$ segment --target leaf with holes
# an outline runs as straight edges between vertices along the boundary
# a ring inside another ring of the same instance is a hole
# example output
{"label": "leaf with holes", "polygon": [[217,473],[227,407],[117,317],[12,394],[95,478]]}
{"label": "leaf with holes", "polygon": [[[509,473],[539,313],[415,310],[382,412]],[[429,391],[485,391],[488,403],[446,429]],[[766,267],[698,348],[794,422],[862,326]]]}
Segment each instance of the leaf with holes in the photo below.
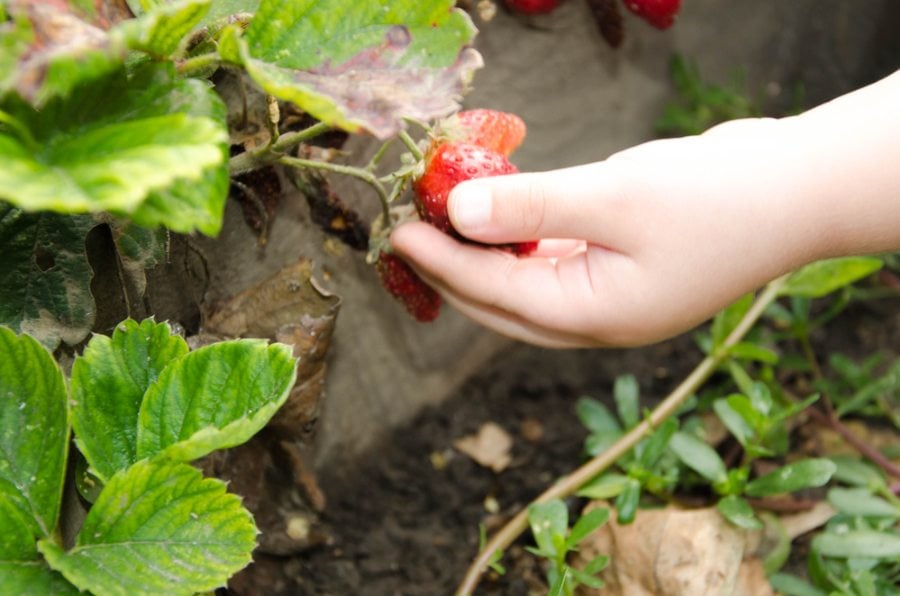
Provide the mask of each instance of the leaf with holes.
{"label": "leaf with holes", "polygon": [[0,323],[18,331],[27,332],[50,349],[54,349],[62,342],[72,345],[82,341],[89,333],[94,323],[95,311],[94,299],[90,292],[92,271],[86,255],[84,241],[87,234],[97,223],[89,216],[67,217],[51,213],[27,213],[0,202],[0,241],[4,248],[3,259],[0,259]]}
{"label": "leaf with holes", "polygon": [[[0,326],[0,498],[8,508],[18,511],[19,525],[26,524],[33,538],[51,536],[56,530],[62,493],[68,448],[69,426],[65,383],[61,372],[49,352],[32,338],[26,335],[17,335],[7,328]],[[10,543],[4,542],[4,548],[11,548]],[[20,544],[13,549],[21,553]]]}
{"label": "leaf with holes", "polygon": [[199,471],[188,464],[153,462],[144,460],[115,475],[105,487],[87,516],[73,548],[67,551],[51,540],[40,540],[38,547],[49,564],[82,590],[100,594],[127,595],[139,593],[188,594],[213,590],[224,585],[228,577],[248,564],[255,544],[257,531],[249,512],[241,506],[239,497],[226,492],[226,485],[218,479],[204,479]]}
{"label": "leaf with holes", "polygon": [[245,339],[218,343],[203,347],[185,356],[164,369],[157,382],[151,385],[144,397],[138,418],[137,459],[160,455],[181,461],[188,461],[201,457],[214,450],[234,446],[245,442],[265,425],[287,398],[296,378],[296,361],[289,346],[282,344],[267,345],[263,340]]}
{"label": "leaf with holes", "polygon": [[351,131],[365,130],[380,138],[391,137],[403,127],[402,118],[407,117],[425,121],[448,115],[459,108],[458,101],[474,71],[481,66],[481,56],[468,46],[477,32],[467,14],[455,8],[453,0],[384,0],[377,2],[360,2],[356,0],[332,0],[326,3],[313,0],[262,0],[254,18],[243,37],[233,27],[220,41],[220,51],[226,59],[242,64],[253,79],[269,93],[281,99],[293,102],[320,120]]}
{"label": "leaf with holes", "polygon": [[219,231],[227,189],[227,135],[224,106],[206,82],[176,78],[172,65],[148,63],[127,75],[122,71],[79,86],[70,98],[53,98],[39,112],[17,97],[9,96],[0,105],[0,114],[4,119],[0,129],[0,198],[28,211],[45,210],[75,213],[106,211],[133,219],[137,223],[151,228],[161,225],[182,233],[196,230],[212,235]]}
{"label": "leaf with holes", "polygon": [[73,365],[71,377],[72,407],[72,421],[79,449],[90,465],[93,473],[104,482],[136,461],[138,417],[143,398],[147,390],[158,378],[165,368],[188,353],[188,345],[181,337],[172,335],[169,325],[148,320],[139,323],[129,319],[117,325],[112,337],[95,335]]}

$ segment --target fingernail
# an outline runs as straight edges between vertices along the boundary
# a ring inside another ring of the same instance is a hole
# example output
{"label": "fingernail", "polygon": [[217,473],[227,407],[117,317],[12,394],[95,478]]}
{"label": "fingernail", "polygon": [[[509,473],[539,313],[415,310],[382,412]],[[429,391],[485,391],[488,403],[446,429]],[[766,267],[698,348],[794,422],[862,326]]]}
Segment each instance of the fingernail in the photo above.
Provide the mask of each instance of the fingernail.
{"label": "fingernail", "polygon": [[480,185],[471,185],[456,189],[451,193],[450,202],[451,211],[450,216],[455,227],[460,231],[474,231],[487,225],[491,219],[492,201],[490,190],[486,186]]}

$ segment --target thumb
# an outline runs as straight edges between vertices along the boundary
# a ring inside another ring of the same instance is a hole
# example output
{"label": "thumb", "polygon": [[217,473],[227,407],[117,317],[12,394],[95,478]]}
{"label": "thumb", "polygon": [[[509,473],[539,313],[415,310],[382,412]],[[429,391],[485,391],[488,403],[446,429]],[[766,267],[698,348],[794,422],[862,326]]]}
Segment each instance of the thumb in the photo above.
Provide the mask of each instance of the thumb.
{"label": "thumb", "polygon": [[460,183],[451,192],[448,201],[448,213],[455,229],[468,238],[487,243],[519,242],[549,238],[564,238],[585,239],[597,234],[600,215],[606,211],[604,197],[612,198],[621,194],[615,189],[618,185],[604,163],[598,163],[546,172],[516,174],[471,180]]}

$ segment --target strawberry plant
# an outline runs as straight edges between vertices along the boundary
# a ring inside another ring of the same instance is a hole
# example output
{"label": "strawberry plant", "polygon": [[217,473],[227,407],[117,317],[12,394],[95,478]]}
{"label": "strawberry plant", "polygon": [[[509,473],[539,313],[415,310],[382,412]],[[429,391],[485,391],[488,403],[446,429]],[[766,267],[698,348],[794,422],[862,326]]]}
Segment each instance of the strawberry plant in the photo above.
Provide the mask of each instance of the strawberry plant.
{"label": "strawberry plant", "polygon": [[[94,593],[161,592],[186,594],[214,589],[250,562],[257,534],[252,516],[221,480],[205,477],[189,463],[211,452],[242,443],[262,428],[286,399],[296,377],[296,362],[288,346],[256,340],[223,341],[194,351],[163,322],[125,320],[110,337],[95,335],[75,360],[68,382],[48,351],[35,340],[0,326],[0,494],[2,532],[0,582],[4,593]],[[65,519],[66,466],[84,459],[76,481],[88,511],[76,533],[69,528],[79,520]],[[70,451],[70,433],[78,452]]]}

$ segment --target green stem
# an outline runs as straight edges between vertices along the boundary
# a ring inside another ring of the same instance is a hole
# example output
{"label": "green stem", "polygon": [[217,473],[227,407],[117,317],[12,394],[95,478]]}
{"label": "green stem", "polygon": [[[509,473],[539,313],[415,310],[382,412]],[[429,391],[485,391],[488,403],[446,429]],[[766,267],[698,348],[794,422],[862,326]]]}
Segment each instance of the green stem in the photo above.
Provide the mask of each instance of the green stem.
{"label": "green stem", "polygon": [[305,129],[281,134],[276,141],[268,145],[236,155],[229,160],[229,170],[231,177],[277,162],[285,152],[306,141],[330,130],[331,126],[322,122],[319,122]]}
{"label": "green stem", "polygon": [[401,130],[398,135],[400,139],[404,144],[417,161],[421,161],[424,157],[423,153],[419,148],[417,144],[407,132],[403,130]]}
{"label": "green stem", "polygon": [[212,67],[217,67],[223,62],[218,53],[214,52],[209,53],[201,54],[184,60],[178,63],[177,68],[178,74],[188,77],[197,76],[207,72]]}
{"label": "green stem", "polygon": [[[703,359],[691,373],[660,403],[647,418],[628,432],[607,449],[543,492],[531,504],[569,497],[587,482],[608,468],[629,451],[648,433],[676,413],[681,406],[719,367],[728,356],[728,351],[745,336],[763,313],[765,309],[777,296],[788,276],[785,275],[769,283],[719,349]],[[490,539],[471,564],[456,592],[456,596],[467,596],[473,593],[494,552],[506,549],[528,526],[528,506],[526,506]]]}
{"label": "green stem", "polygon": [[375,154],[374,154],[366,168],[369,172],[374,172],[377,167],[378,166],[392,144],[394,139],[389,139],[388,141],[384,142]]}
{"label": "green stem", "polygon": [[278,159],[278,163],[287,166],[297,168],[307,168],[323,170],[350,176],[358,179],[370,185],[375,191],[378,196],[382,206],[382,214],[386,226],[390,224],[389,202],[389,198],[387,193],[383,186],[371,172],[361,168],[332,163],[286,156],[283,156]]}

